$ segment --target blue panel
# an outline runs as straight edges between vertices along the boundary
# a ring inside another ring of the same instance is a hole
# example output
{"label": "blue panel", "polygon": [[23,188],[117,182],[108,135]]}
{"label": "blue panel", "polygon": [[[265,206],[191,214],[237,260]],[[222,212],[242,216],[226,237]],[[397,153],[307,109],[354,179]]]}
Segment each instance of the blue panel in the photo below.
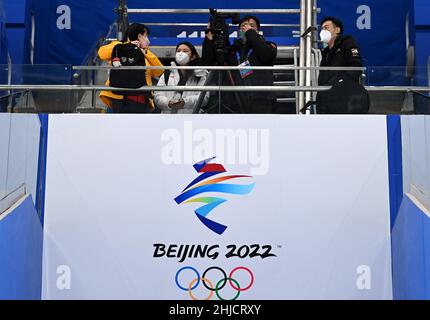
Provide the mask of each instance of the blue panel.
{"label": "blue panel", "polygon": [[30,195],[11,213],[2,220],[0,220],[0,300],[5,299],[14,299],[37,300],[41,300],[42,272],[42,247],[43,237],[42,228],[36,212]]}
{"label": "blue panel", "polygon": [[4,1],[4,9],[6,13],[6,22],[9,23],[24,23],[25,21],[25,12],[26,0],[8,0]]}
{"label": "blue panel", "polygon": [[428,86],[429,83],[426,70],[429,57],[430,57],[430,49],[429,45],[430,41],[430,2],[427,0],[415,0],[415,8],[416,42],[416,65],[419,67],[416,72],[416,79],[415,84],[419,86]]}
{"label": "blue panel", "polygon": [[403,192],[402,154],[402,149],[401,126],[401,120],[399,115],[388,115],[387,120],[388,153],[389,174],[390,194],[391,230],[394,226],[402,200]]}
{"label": "blue panel", "polygon": [[430,219],[428,216],[424,216],[423,219],[423,229],[424,239],[423,237],[424,256],[425,276],[424,280],[426,284],[426,299],[430,299],[430,244]]}
{"label": "blue panel", "polygon": [[12,1],[4,1],[5,19],[5,26],[9,41],[9,49],[13,63],[18,64],[22,64],[24,61],[24,50],[26,27],[26,0],[16,0]]}
{"label": "blue panel", "polygon": [[[1,64],[5,64],[7,63],[8,43],[6,34],[5,23],[5,14],[4,12],[2,0],[0,0],[0,66]],[[0,83],[5,83],[5,79],[7,79],[7,74],[3,73],[5,72],[0,72]]]}
{"label": "blue panel", "polygon": [[17,64],[21,64],[23,63],[24,55],[24,41],[25,29],[21,28],[7,28],[6,31],[8,40],[10,56],[11,56],[12,63]]}
{"label": "blue panel", "polygon": [[416,85],[423,86],[428,86],[429,82],[427,71],[427,64],[430,57],[430,45],[429,47],[430,39],[430,26],[428,31],[420,30],[416,31],[416,64],[418,68],[416,70]]}
{"label": "blue panel", "polygon": [[45,200],[46,178],[47,150],[48,132],[48,121],[49,117],[48,114],[39,114],[39,116],[41,123],[39,150],[38,173],[37,180],[37,187],[36,208],[40,218],[42,225],[44,225],[44,212]]}
{"label": "blue panel", "polygon": [[421,26],[429,26],[430,24],[429,15],[430,17],[430,2],[427,0],[415,0],[415,24]]}
{"label": "blue panel", "polygon": [[[118,1],[104,0],[89,2],[85,0],[51,0],[49,1],[35,1],[33,7],[36,14],[37,31],[36,58],[37,63],[80,64],[96,42],[107,33],[109,26],[117,19],[113,11]],[[346,33],[353,35],[358,39],[368,66],[404,66],[406,62],[406,18],[412,0],[353,0],[343,1],[321,0],[317,3],[322,9],[321,18],[328,15],[334,15],[342,18],[345,24]],[[189,1],[172,1],[144,2],[137,0],[130,0],[126,2],[130,8],[230,8],[299,8],[299,2],[291,0],[268,0],[263,3],[256,1],[215,1],[211,0]],[[130,14],[130,21],[145,22],[207,22],[210,15],[136,15]],[[177,35],[186,29],[188,37],[193,31],[203,30],[199,27],[192,31],[187,28],[170,26],[172,27],[151,27],[151,36],[154,40],[154,44],[173,45],[178,43]],[[357,25],[357,19],[361,16],[357,12],[357,8],[362,5],[368,5],[371,10],[372,25],[370,30],[358,30]],[[58,30],[56,21],[60,16],[56,9],[61,5],[66,5],[70,7],[71,13],[71,30]],[[299,15],[259,15],[263,23],[299,23]],[[291,38],[291,29],[280,28],[276,30],[269,29],[264,31],[278,37]]]}
{"label": "blue panel", "polygon": [[429,262],[429,249],[428,242],[430,234],[430,218],[425,215],[406,195],[402,203],[392,234],[393,286],[394,298],[403,300],[406,299],[430,299],[429,289],[430,287],[428,266],[426,268],[426,262]]}
{"label": "blue panel", "polygon": [[[345,1],[319,0],[318,5],[322,11],[319,17],[330,16],[338,17],[343,21],[346,34],[353,35],[357,40],[361,48],[361,52],[366,66],[404,66],[406,62],[406,18],[409,8],[410,0],[389,0],[357,1],[351,0]],[[356,12],[360,5],[366,5],[370,7],[371,11],[371,29],[357,30],[357,20],[359,16]],[[390,79],[390,74],[381,74],[378,79],[371,81],[375,84],[381,82],[387,85],[394,84],[406,84],[406,79],[401,77],[397,79]]]}
{"label": "blue panel", "polygon": [[405,197],[395,226],[393,230],[392,242],[393,258],[393,287],[395,299],[418,299],[425,296],[426,290],[423,279],[425,269],[423,251],[424,253],[423,240],[423,229],[422,214],[409,199]]}

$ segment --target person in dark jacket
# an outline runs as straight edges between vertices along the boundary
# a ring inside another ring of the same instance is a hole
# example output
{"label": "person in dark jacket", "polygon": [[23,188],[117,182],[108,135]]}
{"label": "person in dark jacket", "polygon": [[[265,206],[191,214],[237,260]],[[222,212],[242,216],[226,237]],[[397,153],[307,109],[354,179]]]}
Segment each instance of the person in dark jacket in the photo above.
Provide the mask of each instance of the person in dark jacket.
{"label": "person in dark jacket", "polygon": [[[323,43],[328,46],[322,52],[322,56],[321,67],[363,67],[363,64],[359,47],[355,39],[351,36],[343,36],[343,24],[339,19],[332,17],[327,17],[322,21],[321,26],[322,30],[320,36]],[[359,83],[362,71],[320,71],[318,84],[322,86],[335,86],[342,82],[355,83]],[[319,92],[317,96],[317,112],[320,114],[333,113],[329,104],[329,96],[330,92]]]}
{"label": "person in dark jacket", "polygon": [[[233,44],[226,43],[227,48],[223,59],[225,65],[232,66],[273,66],[277,53],[277,45],[271,42],[267,42],[263,36],[259,34],[260,26],[260,22],[258,18],[254,16],[246,16],[240,21],[239,38],[235,40]],[[274,96],[266,92],[242,92],[238,93],[222,92],[222,103],[228,107],[222,111],[227,112],[228,109],[236,113],[240,113],[259,114],[272,112]],[[273,86],[273,71],[239,70],[241,71],[222,72],[222,85],[259,86]],[[205,66],[215,66],[219,60],[217,53],[214,36],[209,28],[206,33],[206,37],[203,43],[202,59]],[[237,106],[239,97],[241,106]],[[214,82],[218,81],[215,77]]]}

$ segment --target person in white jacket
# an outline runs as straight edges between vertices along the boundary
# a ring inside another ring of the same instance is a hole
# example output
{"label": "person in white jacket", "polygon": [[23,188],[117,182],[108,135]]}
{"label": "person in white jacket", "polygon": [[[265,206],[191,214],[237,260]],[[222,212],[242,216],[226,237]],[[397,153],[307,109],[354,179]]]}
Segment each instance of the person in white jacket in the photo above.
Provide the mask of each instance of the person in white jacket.
{"label": "person in white jacket", "polygon": [[[187,114],[192,113],[200,95],[201,91],[186,91],[182,92],[174,91],[156,91],[155,96],[155,103],[162,113],[167,114],[173,114],[177,113],[182,114]],[[204,86],[209,71],[203,69],[189,70],[179,70],[175,69],[165,73],[159,78],[158,86]],[[170,63],[173,66],[198,66],[200,63],[200,58],[196,49],[190,42],[181,42],[176,48],[175,62]],[[202,106],[204,106],[208,103],[209,97],[209,93],[205,94]],[[168,79],[164,79],[167,73]]]}

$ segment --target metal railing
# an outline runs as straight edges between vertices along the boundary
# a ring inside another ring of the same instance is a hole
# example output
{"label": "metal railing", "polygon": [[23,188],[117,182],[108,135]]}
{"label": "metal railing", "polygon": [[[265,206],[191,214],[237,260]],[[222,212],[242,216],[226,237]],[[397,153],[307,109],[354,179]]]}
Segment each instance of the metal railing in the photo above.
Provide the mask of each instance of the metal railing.
{"label": "metal railing", "polygon": [[[132,9],[128,8],[127,11],[130,14],[208,14],[209,10],[207,9]],[[217,9],[217,13],[228,13],[251,14],[301,14],[301,9]]]}
{"label": "metal railing", "polygon": [[[6,95],[0,96],[0,102],[6,102],[7,108],[9,112],[11,112],[15,109],[16,101],[13,101],[16,99],[20,97],[24,97],[26,98],[25,105],[29,105],[29,98],[30,90],[26,89],[25,89],[21,91],[15,91],[15,92],[11,89]],[[12,86],[11,84],[8,85]]]}
{"label": "metal railing", "polygon": [[[205,14],[209,14],[209,9],[133,9],[127,8],[126,1],[120,1],[120,6],[117,12],[124,15],[126,13],[128,18],[128,14]],[[297,14],[302,15],[304,11],[302,8],[298,9],[233,9],[218,9],[217,12],[220,13],[227,13],[250,14],[284,14],[282,15],[291,14]],[[146,25],[151,26],[164,26],[168,27],[175,26],[194,26],[203,27],[207,26],[207,23],[145,23]],[[261,27],[271,27],[298,28],[302,25],[298,24],[286,24],[279,23],[275,24],[261,24]],[[126,29],[127,25],[122,28]],[[317,8],[316,11],[320,11]]]}
{"label": "metal railing", "polygon": [[[106,91],[135,91],[139,92],[160,91],[205,91],[212,92],[216,91],[227,92],[250,92],[254,91],[265,92],[276,92],[280,91],[291,92],[316,92],[329,91],[333,86],[287,86],[283,87],[275,86],[196,86],[147,86],[139,88],[124,88],[105,86],[65,85],[0,85],[0,90],[7,90],[62,91],[71,91],[75,90],[80,91]],[[366,86],[365,89],[370,92],[419,92],[430,93],[430,87],[398,86]]]}
{"label": "metal railing", "polygon": [[[119,33],[117,38],[122,40],[122,37],[129,24],[129,14],[173,15],[189,14],[196,15],[209,14],[209,9],[169,9],[165,8],[159,9],[151,9],[127,8],[127,0],[119,0],[119,5],[116,11],[118,14]],[[296,15],[304,16],[305,12],[305,6],[299,8],[287,9],[227,9],[218,9],[218,13],[256,14],[288,15],[298,14]],[[170,23],[152,22],[146,23],[145,24],[149,26],[170,27],[175,26],[192,27],[192,26],[204,28],[208,23],[193,23],[195,22],[187,23],[176,23],[174,22]],[[301,21],[300,24],[291,23],[261,24],[261,27],[294,28],[301,29],[305,21]],[[315,7],[315,16],[321,10]],[[278,49],[282,50],[287,49],[279,46]],[[315,4],[317,0],[310,0]]]}
{"label": "metal railing", "polygon": [[[249,70],[255,70],[264,71],[262,70],[279,71],[313,70],[326,71],[365,71],[368,69],[365,67],[298,67],[287,65],[278,65],[276,66],[145,66],[123,67],[119,67],[121,71],[122,70],[198,70],[202,69],[207,70],[228,71]],[[73,66],[72,69],[75,70],[95,70],[118,69],[118,67],[109,66]]]}
{"label": "metal railing", "polygon": [[[262,92],[273,93],[277,92],[290,93],[311,92],[315,94],[319,92],[325,92],[331,90],[332,86],[313,86],[309,87],[293,86],[189,86],[149,86],[136,89],[111,87],[107,86],[75,85],[0,85],[0,90],[27,90],[28,94],[47,92],[64,92],[64,94],[73,94],[89,92],[93,95],[101,91],[113,91],[117,90],[142,93],[151,91],[155,92],[159,91],[170,92],[174,91],[187,92],[187,91],[211,93],[212,97],[219,97],[219,103],[223,102],[225,97],[221,96],[221,92],[231,93],[250,92]],[[393,109],[393,106],[383,102],[372,101],[371,114],[388,114],[392,113],[405,114],[430,114],[430,100],[428,96],[430,93],[430,87],[419,87],[367,86],[366,88],[369,93],[381,95],[383,96],[389,94],[398,96],[399,95],[408,97],[412,95],[414,99],[404,99],[402,109]],[[66,103],[63,107],[50,111],[51,112],[71,113],[92,112],[89,110],[80,109],[78,104],[74,105]],[[39,108],[46,109],[42,106],[32,105],[25,106],[25,101],[30,102],[24,99],[21,104],[17,105],[18,109],[10,109],[9,112],[47,112],[45,111],[39,111]],[[281,98],[279,102],[293,102],[295,98]],[[309,113],[307,109],[303,109],[299,114],[304,113]],[[101,109],[91,111],[97,113],[104,112]],[[193,110],[205,110],[202,105],[200,108],[196,108]],[[213,106],[213,102],[209,105]]]}
{"label": "metal railing", "polygon": [[[322,70],[331,71],[355,71],[364,72],[368,69],[364,67],[296,67],[289,65],[281,65],[279,66],[258,66],[254,67],[226,66],[152,66],[126,67],[119,67],[123,70],[143,70],[147,69],[174,70],[189,70],[202,69],[223,71],[248,69],[255,70],[292,71],[296,74],[301,71],[310,72],[312,76],[311,85],[300,85],[296,77],[294,81],[280,81],[272,86],[227,86],[221,85],[199,86],[169,86],[165,87],[153,86],[148,86],[136,89],[111,87],[92,83],[87,84],[61,85],[0,85],[0,90],[8,90],[13,94],[20,94],[15,91],[55,91],[72,92],[76,94],[87,91],[93,97],[97,97],[96,92],[101,91],[138,91],[142,92],[155,91],[180,91],[221,92],[249,92],[253,91],[264,92],[274,92],[295,93],[297,97],[301,93],[305,95],[314,95],[312,101],[315,101],[315,96],[317,92],[326,91],[330,90],[332,86],[317,86],[318,72]],[[428,87],[419,87],[409,86],[405,87],[385,86],[367,86],[366,89],[370,92],[420,92],[427,95],[430,91]],[[79,72],[107,71],[116,68],[111,66],[73,66],[72,70]],[[292,98],[284,98],[276,101],[280,102],[293,102]],[[317,50],[314,50],[313,54],[314,64],[318,59]],[[69,112],[74,112],[79,111],[72,105]]]}
{"label": "metal railing", "polygon": [[[153,26],[170,27],[174,26],[189,27],[206,27],[208,23],[154,23],[148,22],[150,23],[145,23],[146,26]],[[271,24],[262,24],[259,26],[264,27],[268,27],[287,28],[299,28],[301,24],[279,24],[273,23]]]}
{"label": "metal railing", "polygon": [[[98,58],[98,51],[101,46],[107,44],[110,38],[114,36],[118,33],[118,22],[115,22],[109,26],[108,32],[104,37],[99,39],[92,47],[83,61],[82,65],[90,67],[101,66],[104,62]],[[81,69],[74,69],[75,73],[73,75],[73,83],[76,85],[95,85],[99,84],[96,73],[98,69],[87,69],[83,68]],[[91,101],[91,106],[87,106],[90,108],[97,108],[97,97],[94,92],[91,92],[91,96],[89,97],[84,94],[74,97],[75,100],[79,101],[80,104],[86,101]],[[103,79],[103,84],[105,81]]]}
{"label": "metal railing", "polygon": [[[317,13],[319,12],[316,0],[301,0],[300,4],[301,12],[300,25],[301,23],[300,32],[300,55],[299,66],[308,68],[304,70],[302,68],[299,73],[299,84],[301,85],[312,86],[311,70],[310,67],[314,66],[312,60],[312,50],[315,49],[316,37],[315,32],[317,29],[316,25],[317,23]],[[308,102],[312,100],[312,92],[300,92],[297,97],[296,110],[298,114]]]}

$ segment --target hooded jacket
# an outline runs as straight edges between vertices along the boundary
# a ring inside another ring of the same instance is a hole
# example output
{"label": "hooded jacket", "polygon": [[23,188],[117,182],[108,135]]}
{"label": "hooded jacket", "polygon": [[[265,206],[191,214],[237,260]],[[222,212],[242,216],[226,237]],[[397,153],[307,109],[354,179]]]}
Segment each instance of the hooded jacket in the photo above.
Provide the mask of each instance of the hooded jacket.
{"label": "hooded jacket", "polygon": [[[170,114],[174,113],[183,114],[191,114],[200,95],[201,91],[186,91],[182,92],[170,91],[155,91],[155,103],[159,109],[161,109],[163,114]],[[185,86],[204,86],[208,73],[208,70],[196,69],[189,77],[186,82]],[[180,77],[179,70],[175,69],[170,71],[169,79],[166,81],[164,73],[159,79],[158,86],[177,86],[180,81]],[[185,103],[184,109],[171,109],[168,105],[171,100],[178,100],[182,98]],[[203,107],[208,103],[209,97],[209,93],[204,96]],[[176,66],[176,62],[172,62],[171,65]]]}

